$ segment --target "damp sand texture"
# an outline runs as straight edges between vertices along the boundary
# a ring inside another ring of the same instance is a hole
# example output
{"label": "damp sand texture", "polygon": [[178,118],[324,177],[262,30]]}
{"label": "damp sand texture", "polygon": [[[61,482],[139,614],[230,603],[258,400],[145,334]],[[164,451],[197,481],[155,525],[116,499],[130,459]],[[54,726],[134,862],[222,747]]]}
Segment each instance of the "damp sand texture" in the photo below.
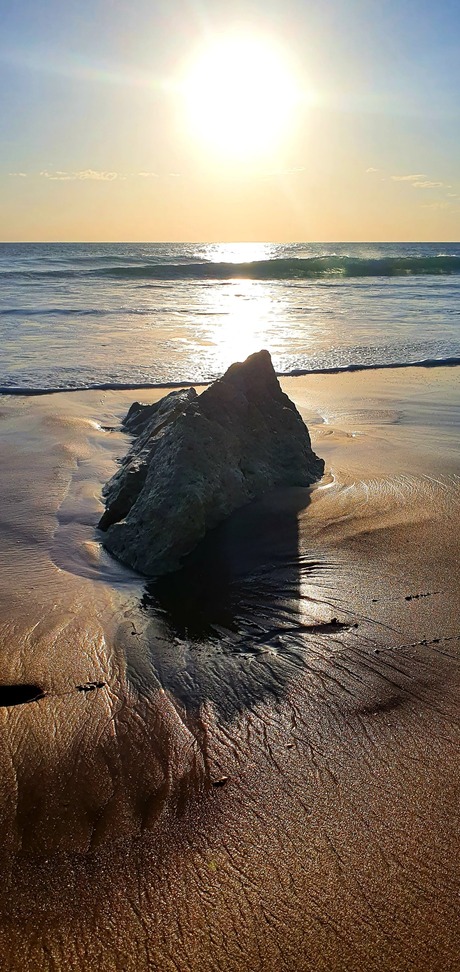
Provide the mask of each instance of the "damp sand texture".
{"label": "damp sand texture", "polygon": [[325,477],[314,489],[275,491],[219,528],[178,576],[151,584],[117,564],[101,548],[95,528],[102,511],[101,488],[128,447],[119,424],[135,395],[131,392],[94,392],[1,400],[0,433],[2,441],[0,627],[0,745],[2,825],[1,967],[8,972],[58,970],[223,970],[352,972],[459,968],[458,779],[459,600],[457,576],[460,457],[456,368],[285,379],[282,385],[308,423],[315,452],[326,460]]}

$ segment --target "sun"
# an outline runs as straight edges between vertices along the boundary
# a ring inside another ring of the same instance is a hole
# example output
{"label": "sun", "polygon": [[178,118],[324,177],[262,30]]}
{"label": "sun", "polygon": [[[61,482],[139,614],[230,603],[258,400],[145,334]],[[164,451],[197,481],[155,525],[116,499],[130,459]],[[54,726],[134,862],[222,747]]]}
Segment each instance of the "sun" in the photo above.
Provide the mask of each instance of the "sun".
{"label": "sun", "polygon": [[215,39],[196,53],[185,69],[181,84],[186,117],[192,138],[202,143],[205,149],[228,159],[253,159],[278,149],[292,128],[296,110],[301,98],[300,86],[284,52],[273,42],[255,37],[234,35]]}

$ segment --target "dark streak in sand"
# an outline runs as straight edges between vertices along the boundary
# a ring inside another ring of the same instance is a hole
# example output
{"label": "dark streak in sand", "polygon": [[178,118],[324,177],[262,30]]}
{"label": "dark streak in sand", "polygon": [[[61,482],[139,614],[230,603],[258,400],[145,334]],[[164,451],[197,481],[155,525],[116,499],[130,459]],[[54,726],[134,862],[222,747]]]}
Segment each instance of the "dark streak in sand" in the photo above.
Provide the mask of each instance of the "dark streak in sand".
{"label": "dark streak in sand", "polygon": [[97,690],[105,687],[105,682],[99,681],[94,681],[92,682],[88,682],[81,685],[76,686],[77,691],[85,693],[93,692]]}
{"label": "dark streak in sand", "polygon": [[21,705],[37,701],[45,697],[45,692],[39,686],[31,684],[20,684],[0,685],[0,707],[5,707]]}

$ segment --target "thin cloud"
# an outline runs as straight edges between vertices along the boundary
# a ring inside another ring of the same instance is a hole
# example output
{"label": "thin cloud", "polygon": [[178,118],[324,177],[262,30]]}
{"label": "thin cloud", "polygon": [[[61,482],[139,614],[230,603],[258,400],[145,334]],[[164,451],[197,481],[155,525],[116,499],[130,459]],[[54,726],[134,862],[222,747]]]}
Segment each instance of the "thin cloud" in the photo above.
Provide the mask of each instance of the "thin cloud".
{"label": "thin cloud", "polygon": [[436,202],[421,204],[421,208],[434,211],[440,211],[455,212],[454,208],[452,204],[446,201],[438,201]]}
{"label": "thin cloud", "polygon": [[52,181],[84,181],[88,180],[99,181],[115,181],[118,177],[118,172],[100,171],[89,169],[84,170],[72,171],[58,170],[51,172],[47,170],[43,170],[38,174],[42,177]]}
{"label": "thin cloud", "polygon": [[419,174],[399,175],[392,175],[391,178],[393,181],[402,182],[408,182],[413,183],[417,181],[426,179],[425,174]]}
{"label": "thin cloud", "polygon": [[96,171],[91,169],[87,169],[77,173],[77,178],[83,180],[111,181],[112,181],[118,178],[118,172],[102,171]]}
{"label": "thin cloud", "polygon": [[411,174],[409,175],[395,175],[391,176],[391,180],[398,182],[406,182],[416,189],[428,190],[445,188],[446,189],[452,189],[451,185],[447,184],[442,181],[436,180],[431,180],[424,174]]}
{"label": "thin cloud", "polygon": [[68,181],[72,180],[76,178],[76,174],[68,173],[61,171],[50,172],[47,170],[43,170],[38,174],[42,177],[48,179],[52,181]]}
{"label": "thin cloud", "polygon": [[414,188],[426,189],[441,188],[445,186],[444,182],[438,181],[423,180],[421,181],[416,181],[412,183]]}
{"label": "thin cloud", "polygon": [[27,178],[27,173],[23,172],[11,172],[10,171],[9,176],[15,178]]}
{"label": "thin cloud", "polygon": [[368,167],[365,171],[366,174],[377,173],[380,171],[379,169],[371,166],[372,167]]}

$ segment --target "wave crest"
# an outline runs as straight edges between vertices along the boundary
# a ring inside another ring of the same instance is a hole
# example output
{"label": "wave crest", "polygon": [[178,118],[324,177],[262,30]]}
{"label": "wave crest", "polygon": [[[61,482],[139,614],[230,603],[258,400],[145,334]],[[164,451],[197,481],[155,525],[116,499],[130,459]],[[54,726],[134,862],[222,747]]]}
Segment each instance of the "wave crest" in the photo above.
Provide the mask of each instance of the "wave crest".
{"label": "wave crest", "polygon": [[239,263],[217,262],[196,262],[185,264],[146,264],[139,266],[124,266],[105,268],[93,271],[96,275],[124,278],[167,279],[228,279],[239,278],[280,280],[291,279],[315,279],[341,277],[351,278],[362,277],[385,277],[415,275],[448,275],[460,273],[460,256],[445,256],[363,258],[342,256],[329,256],[302,258],[281,258]]}
{"label": "wave crest", "polygon": [[317,257],[299,258],[278,258],[242,263],[225,262],[151,263],[116,265],[86,269],[6,271],[0,275],[7,277],[50,277],[55,278],[83,276],[118,279],[161,280],[228,280],[241,278],[259,280],[295,280],[379,277],[430,276],[460,274],[460,256],[450,255],[422,256],[362,257],[330,255]]}

